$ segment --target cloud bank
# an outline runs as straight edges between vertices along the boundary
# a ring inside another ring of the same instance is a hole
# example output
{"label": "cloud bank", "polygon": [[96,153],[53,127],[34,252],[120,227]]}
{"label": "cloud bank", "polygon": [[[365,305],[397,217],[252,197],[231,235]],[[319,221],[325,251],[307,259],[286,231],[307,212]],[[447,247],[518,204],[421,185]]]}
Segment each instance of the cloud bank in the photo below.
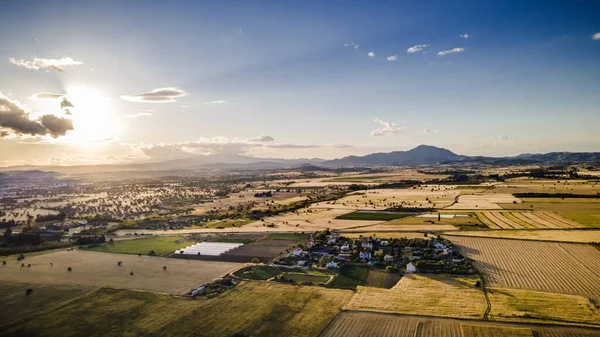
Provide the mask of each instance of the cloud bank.
{"label": "cloud bank", "polygon": [[152,90],[149,92],[137,94],[129,95],[125,95],[121,96],[122,99],[133,102],[156,103],[165,103],[176,102],[175,98],[186,96],[188,94],[179,88],[167,87],[165,88],[160,88]]}
{"label": "cloud bank", "polygon": [[63,118],[50,114],[43,115],[39,120],[31,120],[28,112],[16,101],[12,100],[0,93],[0,129],[3,134],[10,132],[19,135],[26,135],[37,136],[50,135],[54,138],[65,135],[68,131],[73,130],[73,125],[70,119]]}

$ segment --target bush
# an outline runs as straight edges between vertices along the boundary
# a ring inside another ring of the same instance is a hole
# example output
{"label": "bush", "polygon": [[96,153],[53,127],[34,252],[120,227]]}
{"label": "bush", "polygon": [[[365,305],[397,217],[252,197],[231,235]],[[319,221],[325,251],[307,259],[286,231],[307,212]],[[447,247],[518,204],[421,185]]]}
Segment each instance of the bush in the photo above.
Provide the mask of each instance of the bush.
{"label": "bush", "polygon": [[251,263],[255,263],[256,264],[260,263],[260,260],[257,258],[253,258],[251,261]]}

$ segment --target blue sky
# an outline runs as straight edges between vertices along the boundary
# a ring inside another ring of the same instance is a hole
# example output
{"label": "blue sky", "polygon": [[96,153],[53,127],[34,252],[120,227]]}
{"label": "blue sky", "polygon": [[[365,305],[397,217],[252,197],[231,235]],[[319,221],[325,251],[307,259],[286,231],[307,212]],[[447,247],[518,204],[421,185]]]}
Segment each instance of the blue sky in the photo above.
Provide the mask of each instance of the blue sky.
{"label": "blue sky", "polygon": [[[0,99],[18,103],[31,122],[48,113],[74,122],[71,131],[31,135],[0,124],[4,137],[0,139],[0,164],[44,163],[73,164],[162,160],[209,153],[242,154],[269,157],[335,157],[379,151],[405,150],[420,144],[442,145],[458,153],[500,156],[526,152],[571,151],[600,151],[600,140],[596,130],[600,123],[600,40],[592,37],[600,31],[600,2],[596,1],[408,1],[179,1],[167,2],[131,1],[4,1],[0,17]],[[127,96],[170,87],[180,91],[166,103],[144,102]],[[62,71],[46,68],[49,62],[70,58]],[[67,114],[58,104],[65,98],[75,105]],[[31,99],[37,93],[56,93],[55,99]],[[35,69],[34,57],[49,61]],[[408,48],[425,44],[419,52],[408,53]],[[268,141],[257,141],[260,135],[269,136]]]}

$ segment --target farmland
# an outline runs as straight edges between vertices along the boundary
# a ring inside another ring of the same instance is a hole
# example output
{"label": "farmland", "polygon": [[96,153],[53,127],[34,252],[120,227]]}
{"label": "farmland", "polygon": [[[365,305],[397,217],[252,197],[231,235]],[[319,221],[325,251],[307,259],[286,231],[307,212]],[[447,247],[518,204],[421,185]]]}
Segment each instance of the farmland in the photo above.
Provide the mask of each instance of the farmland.
{"label": "farmland", "polygon": [[338,315],[321,335],[323,337],[345,337],[378,336],[415,337],[462,337],[467,333],[477,332],[476,337],[514,337],[516,331],[527,333],[531,336],[548,337],[595,337],[600,335],[599,329],[556,326],[548,326],[521,324],[514,324],[469,320],[461,320],[429,317],[348,311],[344,311]]}
{"label": "farmland", "polygon": [[[523,239],[528,240],[551,241],[574,242],[586,243],[593,242],[600,242],[600,230],[516,230],[494,230],[492,231],[470,231],[448,232],[449,235],[469,236],[497,238]],[[381,237],[385,237],[382,233]],[[394,233],[397,234],[404,234],[402,233]]]}
{"label": "farmland", "polygon": [[490,286],[579,295],[593,298],[600,301],[600,269],[598,264],[600,260],[600,251],[590,245],[567,243],[541,242],[520,240],[508,240],[453,236],[450,238],[462,254],[473,260],[475,267],[481,271]]}
{"label": "farmland", "polygon": [[88,250],[100,252],[130,254],[141,254],[145,255],[152,251],[154,251],[156,255],[167,255],[174,252],[177,249],[185,245],[184,241],[184,237],[176,236],[157,236],[159,237],[144,238],[128,240],[116,241],[113,243],[108,243],[90,248]]}
{"label": "farmland", "polygon": [[509,210],[520,210],[527,209],[542,212],[553,212],[568,220],[572,221],[591,228],[600,228],[600,203],[595,199],[563,199],[565,200],[550,198],[524,198],[522,204],[502,204],[502,208]]}
{"label": "farmland", "polygon": [[380,212],[364,211],[356,211],[354,212],[340,215],[335,219],[344,220],[375,220],[386,221],[404,218],[412,215],[408,213]]}
{"label": "farmland", "polygon": [[[37,319],[20,322],[0,332],[0,336],[40,335],[45,331],[52,331],[54,335],[78,335],[95,336],[118,335],[187,336],[197,334],[200,330],[204,336],[228,336],[236,334],[270,336],[274,335],[297,336],[316,336],[332,320],[352,294],[350,291],[328,289],[317,287],[302,287],[268,283],[251,282],[244,283],[214,299],[202,301],[194,301],[160,294],[109,289],[100,289],[93,293],[54,310],[44,310],[37,315]],[[119,322],[119,324],[106,324],[106,322]]]}
{"label": "farmland", "polygon": [[508,212],[489,211],[485,212],[477,212],[476,214],[480,221],[487,225],[490,229],[550,229],[573,228],[583,228],[584,226],[576,222],[564,218],[553,212]]}
{"label": "farmland", "polygon": [[[13,282],[23,282],[39,284],[74,285],[81,285],[87,287],[100,287],[105,286],[129,289],[135,289],[177,294],[183,294],[203,283],[210,281],[244,265],[233,263],[183,260],[125,254],[111,254],[76,250],[74,251],[62,251],[28,257],[23,261],[26,265],[31,263],[31,267],[22,267],[20,262],[12,261],[5,265],[0,267],[0,281]],[[117,265],[117,261],[122,261],[122,266]],[[163,270],[163,266],[167,266],[167,270]],[[73,268],[69,273],[68,267]]]}

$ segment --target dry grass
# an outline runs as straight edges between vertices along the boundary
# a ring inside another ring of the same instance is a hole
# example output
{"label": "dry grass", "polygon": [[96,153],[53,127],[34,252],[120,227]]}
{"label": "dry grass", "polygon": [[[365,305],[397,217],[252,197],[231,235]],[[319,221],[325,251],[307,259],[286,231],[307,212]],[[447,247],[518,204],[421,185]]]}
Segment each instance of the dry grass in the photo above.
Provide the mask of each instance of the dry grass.
{"label": "dry grass", "polygon": [[366,287],[358,287],[356,293],[344,308],[348,310],[361,310],[381,312],[411,314],[450,317],[469,318],[481,318],[486,308],[486,303],[482,289],[474,287],[475,282],[480,278],[476,276],[468,276],[452,277],[445,275],[428,275],[406,274],[393,289],[385,289]]}
{"label": "dry grass", "polygon": [[[239,263],[219,262],[174,259],[124,254],[111,254],[74,250],[76,251],[63,251],[29,257],[22,261],[25,265],[32,264],[30,268],[21,266],[21,262],[12,261],[4,266],[0,266],[0,281],[33,283],[38,284],[76,285],[96,287],[104,286],[129,289],[136,289],[177,294],[182,294],[244,265]],[[122,261],[122,266],[117,266],[117,261]],[[167,271],[162,270],[162,266],[167,266]],[[72,272],[67,271],[67,267],[72,267]],[[132,270],[135,275],[129,275]]]}
{"label": "dry grass", "polygon": [[494,192],[492,193],[468,194],[462,195],[458,198],[458,202],[451,206],[444,209],[449,210],[498,210],[503,208],[499,204],[507,203],[511,203],[515,202],[520,203],[521,201],[510,194],[506,194]]}
{"label": "dry grass", "polygon": [[[525,230],[496,230],[492,231],[469,231],[453,232],[449,234],[464,236],[474,236],[496,238],[504,238],[521,239],[545,241],[579,242],[583,243],[594,242],[600,242],[600,230]],[[378,237],[384,237],[382,234]]]}

